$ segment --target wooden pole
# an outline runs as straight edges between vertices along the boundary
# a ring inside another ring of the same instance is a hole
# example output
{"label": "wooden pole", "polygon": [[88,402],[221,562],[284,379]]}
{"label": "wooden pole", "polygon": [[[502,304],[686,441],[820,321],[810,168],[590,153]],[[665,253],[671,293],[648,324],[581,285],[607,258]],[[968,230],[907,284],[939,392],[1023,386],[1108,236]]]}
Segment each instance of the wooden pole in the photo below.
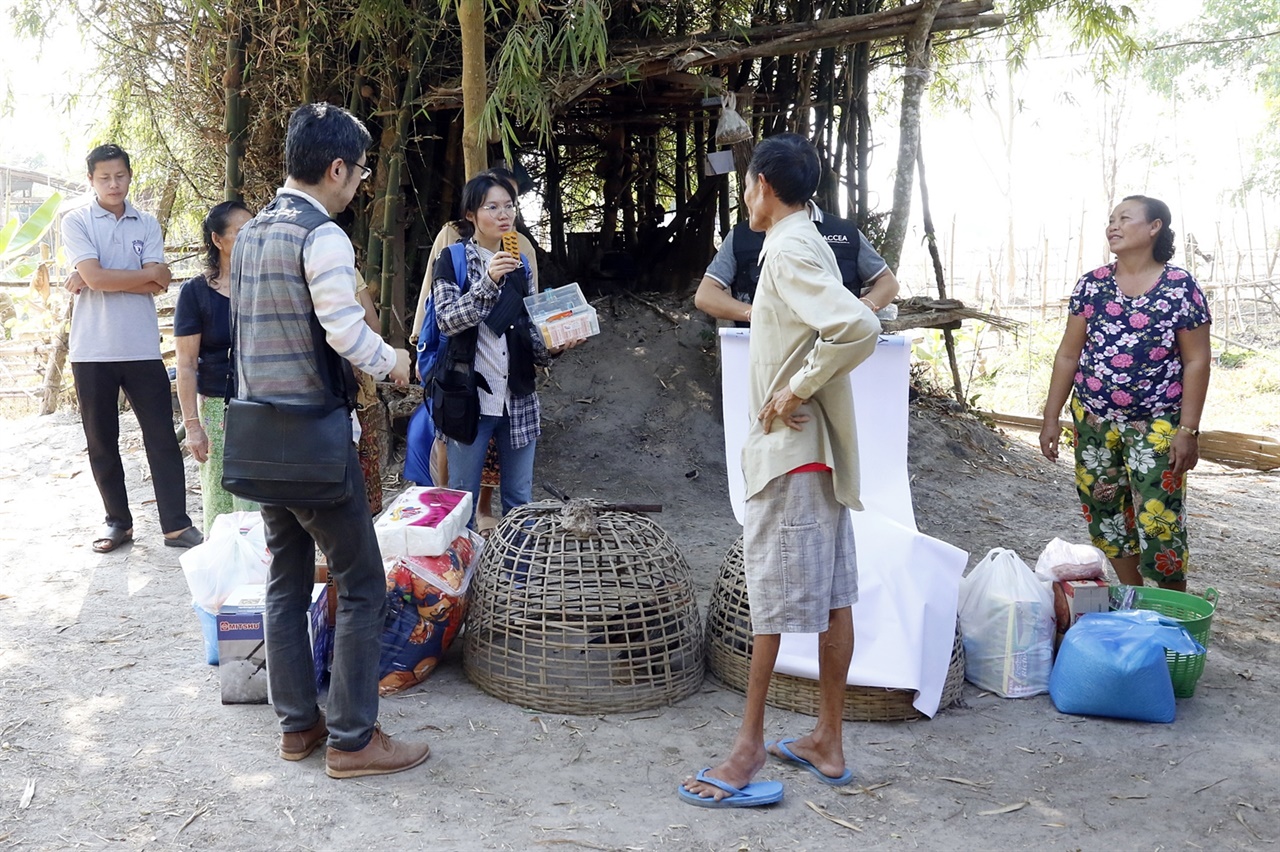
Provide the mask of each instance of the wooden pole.
{"label": "wooden pole", "polygon": [[228,30],[226,50],[226,71],[224,75],[224,129],[227,137],[224,194],[224,200],[243,200],[243,162],[247,116],[242,93],[246,51],[246,30],[239,18],[228,14],[227,22]]}

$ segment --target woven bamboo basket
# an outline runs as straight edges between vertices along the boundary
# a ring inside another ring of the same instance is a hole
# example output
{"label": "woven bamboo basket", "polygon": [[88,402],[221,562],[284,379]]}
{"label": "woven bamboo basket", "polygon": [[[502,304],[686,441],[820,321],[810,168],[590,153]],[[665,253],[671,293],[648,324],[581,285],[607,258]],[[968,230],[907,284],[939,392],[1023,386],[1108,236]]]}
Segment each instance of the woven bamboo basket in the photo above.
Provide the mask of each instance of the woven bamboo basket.
{"label": "woven bamboo basket", "polygon": [[[748,682],[752,644],[749,607],[743,567],[743,541],[741,536],[726,554],[713,590],[707,618],[707,663],[712,675],[729,687],[745,693]],[[901,721],[925,718],[912,704],[915,694],[913,690],[849,685],[845,689],[843,718],[848,721]],[[771,679],[766,701],[776,707],[816,716],[819,705],[819,688],[816,680],[774,672]],[[965,657],[958,625],[951,659],[939,706],[940,710],[958,702],[963,688]]]}
{"label": "woven bamboo basket", "polygon": [[490,536],[470,589],[469,613],[464,638],[464,671],[484,691],[503,700],[543,711],[578,714],[633,711],[673,703],[699,690],[704,678],[704,646],[690,569],[677,547],[659,526],[642,514],[609,510],[596,501],[532,503],[508,513]]}

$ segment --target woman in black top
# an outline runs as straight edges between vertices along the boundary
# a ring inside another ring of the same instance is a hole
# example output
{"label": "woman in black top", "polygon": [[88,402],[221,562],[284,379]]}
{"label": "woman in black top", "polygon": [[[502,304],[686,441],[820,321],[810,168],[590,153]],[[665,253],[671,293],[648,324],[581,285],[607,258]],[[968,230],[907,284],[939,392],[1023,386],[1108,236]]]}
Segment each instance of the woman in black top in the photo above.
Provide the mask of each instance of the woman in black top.
{"label": "woman in black top", "polygon": [[229,367],[230,327],[229,289],[231,252],[237,233],[253,216],[246,206],[239,201],[228,201],[213,207],[203,221],[206,272],[187,281],[180,291],[174,317],[174,331],[177,356],[177,387],[186,433],[186,445],[200,464],[205,531],[209,531],[216,516],[229,512],[257,510],[256,504],[231,495],[221,488],[224,409]]}

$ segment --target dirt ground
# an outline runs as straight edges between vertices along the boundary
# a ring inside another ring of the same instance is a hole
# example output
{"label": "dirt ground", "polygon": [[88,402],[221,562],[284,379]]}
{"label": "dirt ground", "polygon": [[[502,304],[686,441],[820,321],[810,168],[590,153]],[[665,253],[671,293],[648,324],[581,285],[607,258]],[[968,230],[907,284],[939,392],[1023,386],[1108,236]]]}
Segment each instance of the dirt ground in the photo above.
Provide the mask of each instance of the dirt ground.
{"label": "dirt ground", "polygon": [[[898,849],[1236,849],[1262,847],[1280,840],[1280,748],[1274,736],[1280,579],[1270,561],[1280,501],[1276,475],[1201,466],[1193,476],[1190,505],[1197,562],[1191,588],[1217,587],[1221,594],[1208,664],[1195,698],[1179,701],[1177,722],[1158,726],[1058,714],[1048,696],[1006,701],[966,685],[963,703],[927,721],[846,725],[846,751],[859,781],[849,788],[826,788],[805,772],[773,763],[760,776],[785,782],[785,802],[763,809],[719,811],[690,808],[675,795],[680,778],[724,755],[738,721],[743,697],[708,678],[700,692],[672,707],[607,716],[562,716],[506,704],[481,692],[463,676],[459,649],[421,686],[382,701],[382,724],[393,735],[430,740],[433,756],[422,768],[387,778],[335,781],[324,776],[320,755],[292,764],[276,757],[277,726],[269,706],[221,705],[216,669],[207,665],[176,551],[162,547],[137,426],[126,414],[123,444],[136,516],[136,542],[110,555],[93,554],[89,544],[102,512],[74,413],[4,422],[0,437],[0,714],[0,849],[393,849],[822,850],[858,847]],[[573,494],[664,504],[656,519],[683,549],[704,610],[721,558],[739,533],[727,500],[712,327],[685,302],[663,301],[674,322],[647,305],[622,300],[601,305],[603,334],[560,360],[543,392],[544,424],[537,476]],[[1000,436],[934,399],[913,403],[909,461],[919,527],[970,552],[972,565],[994,546],[1014,547],[1030,564],[1051,537],[1083,538],[1067,464],[1044,462],[1025,435]],[[808,717],[771,708],[766,727],[770,738],[807,731]],[[1230,428],[1228,412],[1209,412],[1207,428]],[[189,462],[190,508],[199,510],[194,463]]]}

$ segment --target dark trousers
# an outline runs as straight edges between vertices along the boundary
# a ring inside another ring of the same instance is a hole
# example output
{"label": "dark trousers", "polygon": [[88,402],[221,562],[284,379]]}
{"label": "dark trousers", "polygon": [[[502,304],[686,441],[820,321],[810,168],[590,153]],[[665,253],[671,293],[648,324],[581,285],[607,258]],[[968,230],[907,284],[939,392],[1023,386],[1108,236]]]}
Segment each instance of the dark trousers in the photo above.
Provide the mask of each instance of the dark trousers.
{"label": "dark trousers", "polygon": [[329,571],[339,590],[332,669],[326,716],[331,747],[353,752],[366,746],[372,736],[379,708],[378,677],[381,643],[385,615],[386,583],[356,448],[353,444],[346,464],[351,496],[338,506],[321,509],[292,508],[278,505],[261,506],[267,545],[273,556],[266,592],[265,634],[268,659],[267,670],[274,706],[284,732],[294,732],[311,728],[318,718],[317,692],[308,629],[308,609],[315,576],[315,546],[327,556]]}
{"label": "dark trousers", "polygon": [[161,526],[165,533],[180,531],[192,525],[186,510],[185,475],[182,456],[175,434],[170,383],[163,360],[150,360],[114,362],[75,362],[72,367],[92,472],[104,504],[107,525],[129,530],[133,525],[119,445],[119,394],[122,389],[140,424],[154,489]]}

